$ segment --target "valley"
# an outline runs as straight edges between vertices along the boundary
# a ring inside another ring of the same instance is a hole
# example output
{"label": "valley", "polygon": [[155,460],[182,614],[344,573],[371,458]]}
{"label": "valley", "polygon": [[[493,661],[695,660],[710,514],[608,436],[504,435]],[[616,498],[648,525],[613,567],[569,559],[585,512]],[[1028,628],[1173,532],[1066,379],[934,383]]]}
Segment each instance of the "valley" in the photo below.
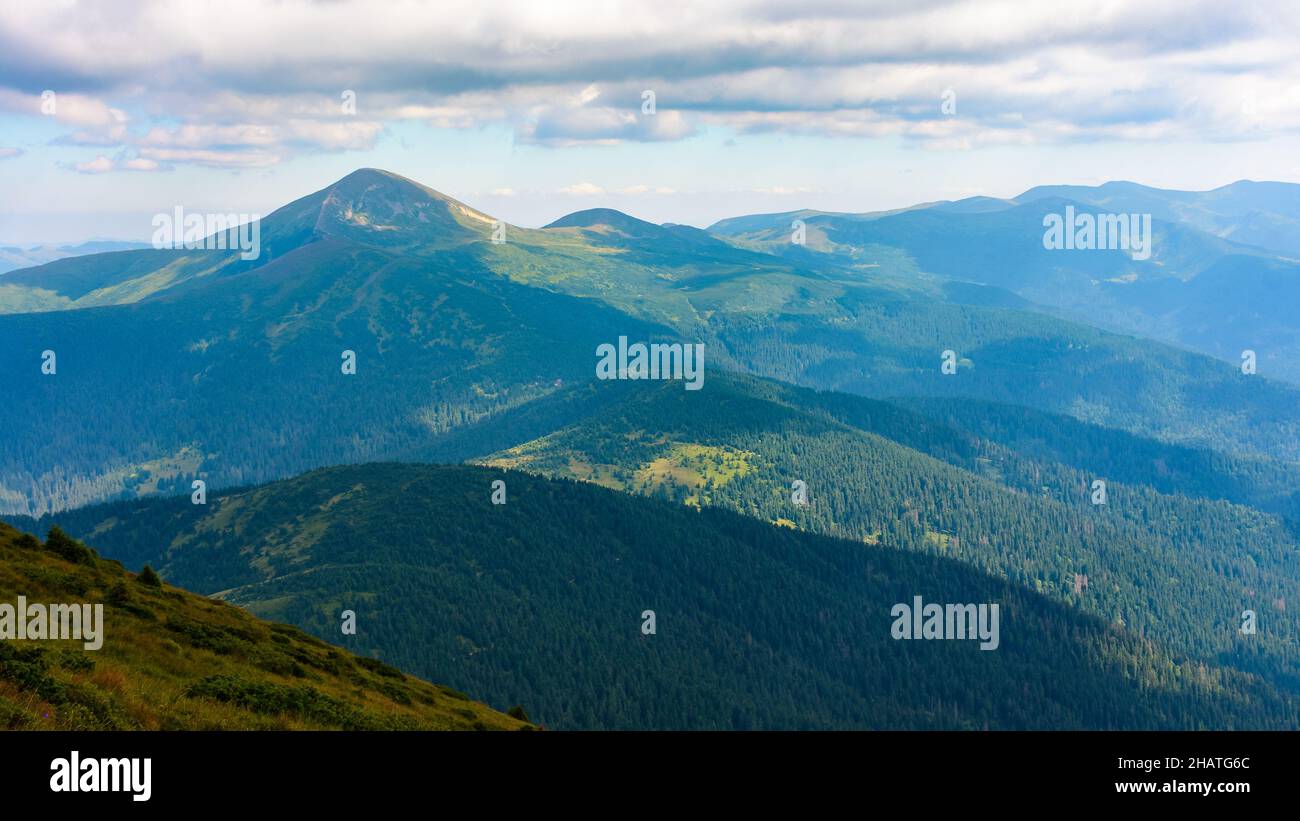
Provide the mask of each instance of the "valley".
{"label": "valley", "polygon": [[[155,567],[168,583],[297,627],[330,644],[501,705],[522,704],[545,726],[566,729],[989,728],[1192,729],[1296,726],[1300,681],[1300,389],[1290,383],[1282,337],[1240,343],[1259,352],[1257,372],[1240,369],[1234,333],[1248,319],[1222,308],[1215,277],[1290,287],[1285,248],[1264,232],[1228,232],[1232,208],[1217,217],[1154,205],[1172,193],[1128,188],[1114,201],[1084,190],[1028,192],[1017,200],[932,203],[886,214],[753,215],[703,229],[647,222],[611,209],[583,209],[537,230],[513,226],[398,174],[364,168],[261,219],[253,258],[236,242],[76,256],[0,275],[0,425],[0,513],[19,530],[43,535],[57,526],[130,568]],[[916,601],[989,604],[1001,615],[996,650],[967,642],[894,641],[890,607]],[[1097,212],[1153,213],[1149,259],[1128,249],[1044,249],[1043,214]],[[1213,343],[1195,345],[1131,299],[1096,300],[1097,281],[1205,300],[1178,315],[1215,317]],[[807,245],[789,243],[791,219],[806,223]]]}

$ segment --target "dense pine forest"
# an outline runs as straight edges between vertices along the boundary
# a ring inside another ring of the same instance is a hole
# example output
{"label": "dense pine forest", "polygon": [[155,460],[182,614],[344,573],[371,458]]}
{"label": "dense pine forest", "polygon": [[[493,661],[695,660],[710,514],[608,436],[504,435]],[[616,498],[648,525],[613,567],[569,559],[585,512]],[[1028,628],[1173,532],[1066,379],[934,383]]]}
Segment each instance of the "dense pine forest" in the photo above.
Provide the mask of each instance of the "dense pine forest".
{"label": "dense pine forest", "polygon": [[[584,483],[481,468],[375,464],[317,470],[298,478],[223,496],[203,508],[184,498],[118,503],[79,511],[59,520],[129,565],[150,561],[168,581],[247,607],[257,615],[297,624],[326,640],[498,703],[520,703],[544,726],[595,728],[1226,728],[1298,726],[1300,703],[1266,680],[1184,653],[953,558],[902,550],[886,533],[874,544],[816,536],[723,510],[634,497]],[[1001,604],[1000,647],[986,652],[974,641],[902,641],[891,638],[891,607],[919,595],[929,601]],[[357,635],[340,632],[340,612],[357,611]],[[506,482],[506,503],[492,504],[492,481]],[[655,611],[655,631],[642,632],[646,610]]]}
{"label": "dense pine forest", "polygon": [[[820,394],[769,382],[718,375],[706,397],[657,384],[621,391],[622,401],[569,427],[501,451],[486,462],[588,480],[683,503],[717,506],[820,533],[954,557],[1090,611],[1110,622],[1200,658],[1267,673],[1289,689],[1300,685],[1300,625],[1285,605],[1299,595],[1300,559],[1292,520],[1229,501],[1192,497],[1206,476],[1198,473],[1191,484],[1160,491],[1044,458],[1031,459],[1001,444],[885,403],[836,394]],[[1245,638],[1236,630],[1244,610],[1256,610],[1269,629]],[[807,483],[808,505],[792,504],[790,486],[796,480]],[[1107,503],[1093,504],[1091,484],[1106,476]],[[1248,483],[1252,461],[1224,462],[1246,466],[1236,478],[1254,493],[1264,493]],[[1086,591],[1075,590],[1076,574],[1090,579]],[[1020,434],[1031,438],[1033,428],[1023,423]],[[1167,446],[1145,443],[1156,454]]]}

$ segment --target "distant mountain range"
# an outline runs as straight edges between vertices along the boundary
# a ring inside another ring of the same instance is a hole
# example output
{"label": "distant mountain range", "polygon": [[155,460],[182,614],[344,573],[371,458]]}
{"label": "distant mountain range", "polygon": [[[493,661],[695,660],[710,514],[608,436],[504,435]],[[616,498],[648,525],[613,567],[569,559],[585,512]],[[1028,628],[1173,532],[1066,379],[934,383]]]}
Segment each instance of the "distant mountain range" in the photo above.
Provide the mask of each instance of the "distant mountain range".
{"label": "distant mountain range", "polygon": [[[903,260],[892,264],[953,281],[996,286],[1058,313],[1109,328],[1167,342],[1239,364],[1243,350],[1256,351],[1260,373],[1300,382],[1300,340],[1293,320],[1300,308],[1300,185],[1243,181],[1207,192],[1170,191],[1117,181],[1099,186],[1041,186],[1009,200],[981,197],[922,205],[903,211],[855,214],[802,211],[722,220],[708,230],[797,261],[819,256],[855,270],[888,265],[901,252]],[[1044,216],[1065,213],[1067,208],[1092,215],[1150,215],[1154,233],[1149,259],[1136,259],[1124,250],[1064,250],[1043,248]],[[793,221],[802,220],[808,241],[801,246],[791,242]]]}
{"label": "distant mountain range", "polygon": [[0,246],[0,273],[40,265],[60,259],[79,256],[127,250],[136,250],[150,247],[147,243],[115,240],[93,240],[76,244],[41,245],[28,247]]}
{"label": "distant mountain range", "polygon": [[[70,258],[0,275],[0,514],[31,533],[59,526],[133,568],[150,562],[168,582],[224,599],[499,705],[523,703],[548,727],[1296,728],[1300,693],[1300,388],[1289,382],[1296,288],[1286,239],[1295,185],[1241,183],[1201,195],[1117,184],[1034,189],[1012,200],[977,198],[870,215],[799,212],[728,219],[708,229],[647,222],[611,209],[580,210],[541,229],[518,228],[399,175],[364,168],[261,219],[257,259],[230,248],[135,250]],[[1006,641],[995,654],[961,643],[895,643],[888,634],[888,606],[916,597],[1004,603]],[[1045,248],[1046,215],[1108,212],[1151,214],[1152,253]],[[674,380],[597,379],[598,348],[619,342],[703,345],[702,389]],[[338,634],[338,610],[366,614],[355,638]],[[655,610],[661,632],[640,633],[642,611]],[[1238,367],[1244,348],[1258,353],[1258,374]],[[492,481],[506,482],[505,504],[491,504]],[[206,504],[191,503],[193,481],[206,482]]]}
{"label": "distant mountain range", "polygon": [[1037,186],[1009,199],[979,196],[953,201],[937,201],[889,211],[852,214],[808,210],[730,218],[715,223],[707,230],[726,236],[738,236],[770,228],[788,229],[790,221],[800,218],[835,217],[867,221],[919,210],[932,210],[956,214],[991,213],[1041,201],[1065,200],[1113,213],[1149,213],[1163,222],[1182,223],[1219,238],[1287,255],[1300,256],[1300,184],[1242,180],[1210,191],[1200,192],[1161,189],[1124,181],[1113,181],[1097,186],[1063,185]]}
{"label": "distant mountain range", "polygon": [[[1005,400],[1162,440],[1269,458],[1300,459],[1296,388],[1270,379],[1271,352],[1260,348],[1260,375],[1245,377],[1232,365],[1045,315],[1000,285],[981,285],[923,275],[904,249],[882,249],[880,268],[848,264],[833,253],[756,247],[685,226],[657,226],[608,210],[583,211],[541,231],[504,226],[504,242],[494,243],[491,217],[387,171],[362,170],[261,220],[261,258],[245,261],[232,250],[141,250],[73,258],[0,276],[12,304],[92,308],[0,314],[0,381],[12,390],[5,427],[17,432],[0,443],[0,511],[38,513],[122,495],[188,487],[188,476],[203,474],[215,487],[266,481],[326,464],[404,457],[468,423],[524,405],[565,385],[593,378],[596,346],[619,338],[688,340],[706,344],[709,366],[871,396],[929,396]],[[956,219],[998,218],[1039,234],[1036,206],[1022,205],[985,215],[944,216],[931,208],[858,224],[898,228],[902,218],[947,231]],[[1009,232],[972,224],[965,229],[970,244],[988,244]],[[939,371],[944,350],[960,355],[961,372],[952,378]],[[339,375],[344,350],[357,354],[356,378]],[[42,374],[42,352],[57,355],[57,375]],[[933,250],[974,263],[972,254]]]}

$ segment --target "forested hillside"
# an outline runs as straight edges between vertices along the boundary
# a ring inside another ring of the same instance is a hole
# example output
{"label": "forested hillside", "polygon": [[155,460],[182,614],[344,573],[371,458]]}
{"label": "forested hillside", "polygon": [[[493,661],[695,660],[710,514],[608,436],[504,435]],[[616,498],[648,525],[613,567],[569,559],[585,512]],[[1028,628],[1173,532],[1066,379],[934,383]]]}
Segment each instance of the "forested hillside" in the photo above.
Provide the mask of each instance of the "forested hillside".
{"label": "forested hillside", "polygon": [[[821,394],[772,382],[716,375],[706,396],[659,384],[613,389],[591,386],[573,392],[612,395],[588,403],[598,409],[578,422],[497,452],[486,463],[573,478],[694,505],[713,505],[815,532],[953,557],[1014,580],[1196,657],[1265,673],[1282,686],[1300,689],[1300,622],[1285,606],[1300,597],[1300,554],[1293,521],[1201,492],[1213,488],[1214,473],[1198,473],[1182,484],[1182,473],[1166,472],[1163,490],[1148,485],[1141,472],[1098,474],[1042,454],[1027,456],[998,442],[888,404],[840,394]],[[1256,489],[1250,464],[1223,480],[1229,495],[1259,496],[1274,488]],[[1244,610],[1256,610],[1266,627],[1247,640],[1236,630]],[[1023,417],[1016,429],[1027,440],[1053,431]],[[1092,504],[1093,480],[1107,481],[1107,503]],[[808,505],[793,504],[791,484],[806,482]],[[1145,441],[1147,455],[1158,460],[1167,446]],[[1075,590],[1076,574],[1089,577],[1087,590]],[[1186,451],[1169,447],[1175,469]]]}
{"label": "forested hillside", "polygon": [[[265,617],[287,620],[337,644],[501,703],[522,703],[546,726],[596,728],[1008,728],[1295,727],[1297,704],[1264,680],[1167,648],[1161,643],[948,557],[899,550],[891,531],[872,543],[825,538],[720,510],[640,498],[591,485],[473,467],[374,464],[326,469],[193,505],[187,498],[124,502],[78,511],[60,520],[129,565],[153,561],[167,581],[219,596]],[[975,641],[902,641],[891,638],[891,607],[919,595],[932,602],[1000,603],[1000,645],[983,651]],[[340,635],[338,614],[347,607],[358,613],[357,635]],[[492,482],[505,481],[505,504],[492,504]],[[655,631],[643,633],[645,611],[654,611]]]}

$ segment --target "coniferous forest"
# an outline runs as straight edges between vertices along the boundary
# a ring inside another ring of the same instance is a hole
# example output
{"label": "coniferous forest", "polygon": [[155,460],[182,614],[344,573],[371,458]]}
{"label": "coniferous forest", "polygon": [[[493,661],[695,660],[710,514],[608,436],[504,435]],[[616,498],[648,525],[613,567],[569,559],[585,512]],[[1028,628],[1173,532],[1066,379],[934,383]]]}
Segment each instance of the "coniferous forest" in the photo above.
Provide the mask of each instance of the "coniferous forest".
{"label": "coniferous forest", "polygon": [[[267,217],[261,265],[203,251],[97,266],[95,255],[50,264],[40,280],[70,298],[115,287],[156,288],[123,304],[0,315],[8,434],[0,447],[0,496],[11,524],[38,537],[65,532],[132,570],[147,566],[169,583],[302,629],[331,644],[560,728],[1293,729],[1300,690],[1300,563],[1294,434],[1298,389],[1198,354],[1077,324],[980,289],[938,288],[903,271],[862,273],[834,255],[781,254],[762,244],[595,210],[496,244],[459,203],[394,174],[364,169]],[[699,380],[592,377],[600,344],[625,338],[704,347]],[[999,609],[997,649],[966,641],[903,640],[893,609],[916,601]],[[47,370],[24,344],[31,338],[58,358]],[[346,213],[389,227],[373,236]],[[165,288],[150,266],[169,265]]]}

